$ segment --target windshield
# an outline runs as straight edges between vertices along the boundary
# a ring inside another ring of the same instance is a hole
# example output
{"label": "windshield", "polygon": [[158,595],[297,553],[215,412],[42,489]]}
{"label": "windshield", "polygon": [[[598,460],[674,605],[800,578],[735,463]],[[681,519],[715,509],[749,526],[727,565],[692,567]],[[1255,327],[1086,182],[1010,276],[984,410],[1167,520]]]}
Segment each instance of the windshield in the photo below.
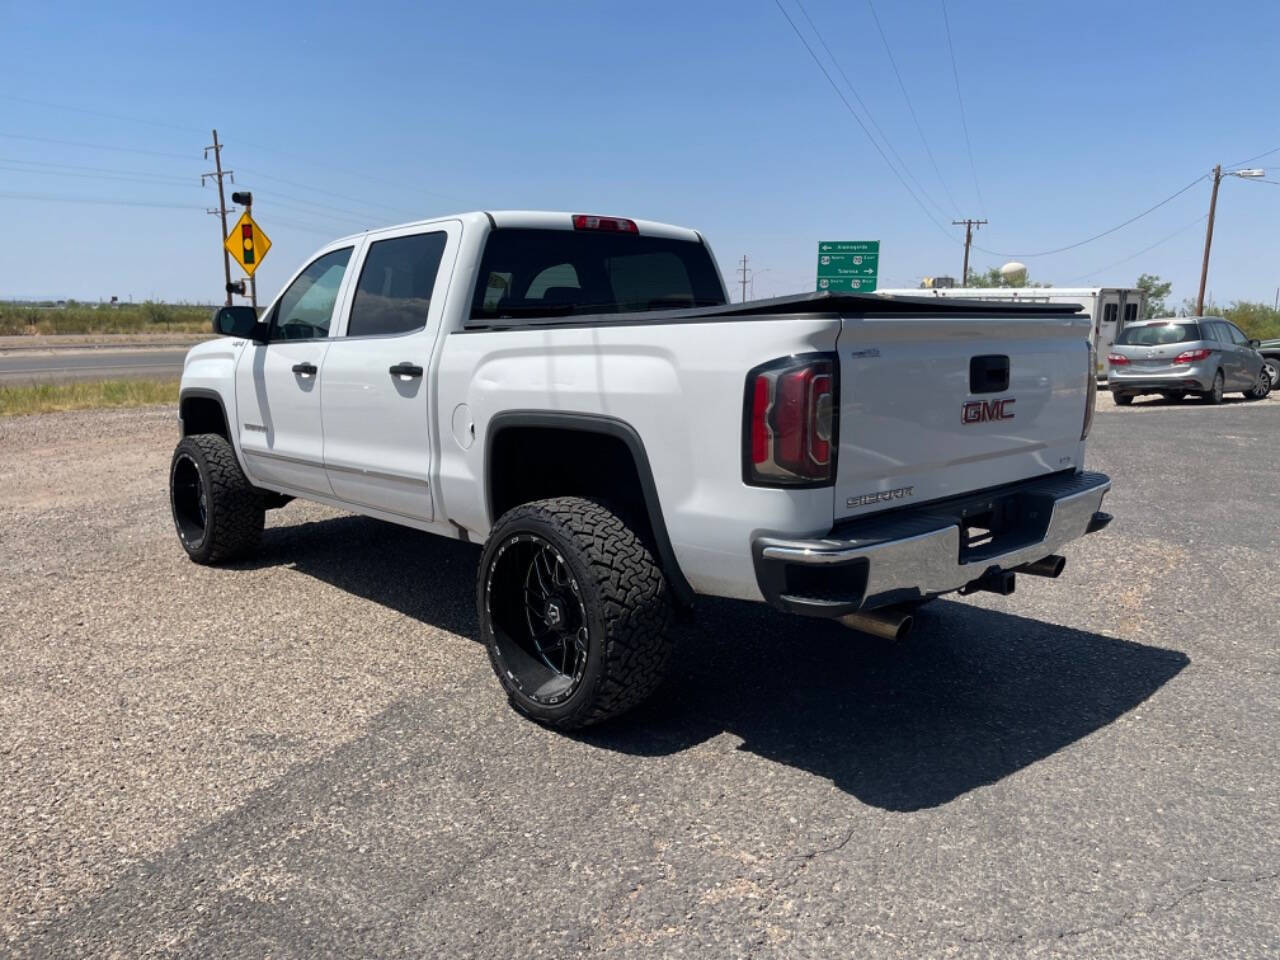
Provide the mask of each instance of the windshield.
{"label": "windshield", "polygon": [[1194,323],[1169,323],[1127,327],[1121,333],[1116,340],[1116,344],[1129,345],[1154,346],[1201,340],[1202,336],[1198,325]]}
{"label": "windshield", "polygon": [[624,233],[573,230],[508,228],[493,231],[487,240],[477,280],[471,315],[473,319],[523,318],[673,309],[725,304],[726,300],[720,278],[706,246],[697,242]]}

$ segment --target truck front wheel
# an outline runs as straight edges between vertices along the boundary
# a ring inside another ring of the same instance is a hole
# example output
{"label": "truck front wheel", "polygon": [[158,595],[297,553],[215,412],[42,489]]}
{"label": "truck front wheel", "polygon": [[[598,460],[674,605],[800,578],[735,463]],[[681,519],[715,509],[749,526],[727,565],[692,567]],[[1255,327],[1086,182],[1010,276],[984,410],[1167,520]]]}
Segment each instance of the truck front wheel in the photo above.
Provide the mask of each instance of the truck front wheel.
{"label": "truck front wheel", "polygon": [[190,559],[201,564],[215,564],[247,556],[259,545],[264,524],[264,505],[260,492],[251,485],[241,469],[229,442],[218,434],[196,434],[182,438],[174,451],[170,473],[170,499],[173,518],[180,540]]}
{"label": "truck front wheel", "polygon": [[514,708],[537,721],[562,729],[581,728],[621,714],[649,696],[662,681],[672,646],[668,634],[673,609],[664,575],[643,540],[606,505],[582,498],[564,497],[523,504],[504,514],[495,526],[483,552],[478,575],[477,596],[479,623],[492,665]]}

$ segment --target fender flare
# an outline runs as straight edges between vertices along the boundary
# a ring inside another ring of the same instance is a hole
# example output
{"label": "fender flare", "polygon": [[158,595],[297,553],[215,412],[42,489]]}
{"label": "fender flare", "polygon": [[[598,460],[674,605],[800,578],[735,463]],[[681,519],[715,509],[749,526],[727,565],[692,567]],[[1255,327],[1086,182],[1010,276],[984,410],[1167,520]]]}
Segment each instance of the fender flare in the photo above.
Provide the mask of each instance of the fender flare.
{"label": "fender flare", "polygon": [[239,445],[237,433],[232,420],[229,416],[225,399],[219,391],[208,387],[188,387],[180,389],[178,400],[179,421],[182,435],[186,436],[185,427],[182,418],[182,403],[189,398],[196,398],[212,400],[219,406],[227,432],[226,438],[231,447],[241,469],[248,478],[249,475]]}
{"label": "fender flare", "polygon": [[621,441],[631,455],[638,477],[646,512],[652,530],[659,561],[679,605],[687,608],[693,604],[695,592],[682,573],[668,534],[651,467],[640,435],[629,423],[609,416],[567,412],[524,410],[499,413],[491,418],[487,427],[485,443],[485,504],[490,526],[495,522],[491,474],[492,452],[496,440],[505,430],[522,427],[559,429],[607,436]]}

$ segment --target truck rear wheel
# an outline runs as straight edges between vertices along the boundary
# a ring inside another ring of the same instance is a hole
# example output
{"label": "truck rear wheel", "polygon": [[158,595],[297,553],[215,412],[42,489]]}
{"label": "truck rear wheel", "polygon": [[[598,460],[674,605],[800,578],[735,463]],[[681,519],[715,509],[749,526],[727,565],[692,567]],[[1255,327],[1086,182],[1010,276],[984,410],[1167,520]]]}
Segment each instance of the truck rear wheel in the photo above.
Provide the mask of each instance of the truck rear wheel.
{"label": "truck rear wheel", "polygon": [[253,552],[259,544],[264,524],[264,505],[260,492],[250,484],[241,469],[229,442],[218,434],[197,434],[183,438],[174,450],[170,473],[170,500],[173,519],[181,542],[189,557],[197,563],[211,565],[243,557]]}
{"label": "truck rear wheel", "polygon": [[505,513],[495,526],[483,552],[478,575],[477,602],[482,636],[494,670],[516,709],[535,720],[564,730],[584,727],[621,714],[649,696],[663,680],[672,645],[667,633],[673,610],[664,575],[644,541],[607,506],[584,498],[565,497],[524,504]]}

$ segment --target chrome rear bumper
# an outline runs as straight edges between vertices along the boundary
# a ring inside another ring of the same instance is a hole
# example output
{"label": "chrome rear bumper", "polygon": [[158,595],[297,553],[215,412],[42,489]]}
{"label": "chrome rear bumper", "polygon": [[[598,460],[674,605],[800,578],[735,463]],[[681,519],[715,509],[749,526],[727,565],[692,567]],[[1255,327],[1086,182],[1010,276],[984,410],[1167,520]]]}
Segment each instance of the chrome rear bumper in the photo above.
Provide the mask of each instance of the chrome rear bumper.
{"label": "chrome rear bumper", "polygon": [[760,537],[753,543],[757,579],[764,597],[773,605],[794,613],[830,617],[958,590],[994,572],[1014,570],[1056,552],[1067,543],[1105,526],[1111,519],[1099,509],[1112,482],[1100,473],[1060,474],[904,510],[896,510],[839,525],[825,538],[805,540]]}

